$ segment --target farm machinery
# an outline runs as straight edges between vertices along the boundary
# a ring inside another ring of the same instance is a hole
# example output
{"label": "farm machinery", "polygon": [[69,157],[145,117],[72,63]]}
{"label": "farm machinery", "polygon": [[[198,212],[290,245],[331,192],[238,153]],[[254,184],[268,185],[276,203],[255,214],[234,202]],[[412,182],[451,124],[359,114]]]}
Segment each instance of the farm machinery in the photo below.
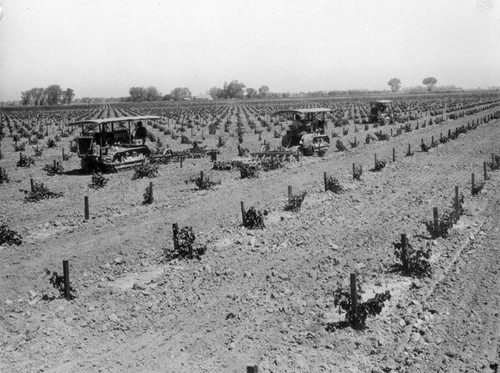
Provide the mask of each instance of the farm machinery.
{"label": "farm machinery", "polygon": [[161,119],[160,117],[154,116],[131,116],[123,117],[85,120],[72,123],[68,126],[81,126],[81,135],[75,139],[77,146],[77,153],[81,160],[81,167],[84,172],[98,171],[105,172],[113,172],[122,169],[132,168],[149,162],[151,155],[151,150],[145,145],[143,140],[138,138],[135,134],[132,125],[142,123],[142,121],[152,121]]}
{"label": "farm machinery", "polygon": [[105,172],[115,172],[123,169],[127,169],[152,162],[166,163],[187,158],[199,158],[218,151],[201,147],[195,143],[192,149],[174,152],[168,149],[161,154],[154,154],[145,143],[145,137],[139,136],[138,131],[143,121],[149,122],[162,119],[157,116],[132,116],[100,119],[90,119],[69,124],[69,126],[81,126],[82,131],[80,136],[75,139],[77,146],[77,152],[81,160],[81,167],[84,172],[98,171]]}
{"label": "farm machinery", "polygon": [[182,159],[196,159],[204,157],[210,155],[214,159],[216,158],[215,154],[219,154],[219,149],[210,149],[205,146],[201,147],[194,140],[192,148],[185,150],[178,151],[174,151],[170,149],[165,149],[161,154],[152,156],[153,162],[164,163],[178,162]]}
{"label": "farm machinery", "polygon": [[298,109],[281,111],[274,113],[274,115],[285,116],[292,119],[292,123],[290,124],[286,134],[282,137],[282,149],[293,152],[299,155],[310,155],[317,154],[321,156],[327,151],[330,145],[330,138],[326,134],[326,126],[325,114],[331,112],[331,109],[325,108],[307,108],[303,109]]}
{"label": "farm machinery", "polygon": [[381,125],[385,125],[390,123],[390,119],[391,119],[389,111],[389,107],[392,102],[391,100],[378,100],[370,103],[371,107],[370,111],[369,120],[370,123],[377,123]]}

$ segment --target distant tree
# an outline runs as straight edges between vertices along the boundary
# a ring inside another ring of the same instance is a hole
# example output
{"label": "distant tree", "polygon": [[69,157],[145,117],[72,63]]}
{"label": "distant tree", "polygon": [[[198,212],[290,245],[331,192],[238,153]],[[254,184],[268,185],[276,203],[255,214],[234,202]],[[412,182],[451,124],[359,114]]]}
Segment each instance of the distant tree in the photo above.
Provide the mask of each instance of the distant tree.
{"label": "distant tree", "polygon": [[46,101],[47,105],[56,105],[62,102],[63,92],[60,86],[55,84],[47,87],[45,91],[46,93]]}
{"label": "distant tree", "polygon": [[246,88],[246,97],[252,99],[250,98],[255,98],[257,94],[257,91],[253,88]]}
{"label": "distant tree", "polygon": [[423,79],[422,83],[427,86],[427,90],[430,91],[431,91],[433,87],[437,84],[437,79],[433,77],[428,77]]}
{"label": "distant tree", "polygon": [[145,101],[146,99],[146,89],[143,87],[131,87],[129,90],[130,97],[132,102],[138,102]]}
{"label": "distant tree", "polygon": [[390,86],[392,92],[398,92],[401,87],[401,82],[399,78],[393,78],[389,80],[387,84]]}
{"label": "distant tree", "polygon": [[43,88],[34,88],[30,91],[32,92],[33,104],[36,106],[42,105],[45,103],[46,99],[46,90]]}
{"label": "distant tree", "polygon": [[152,86],[147,88],[146,87],[145,94],[146,101],[157,101],[161,99],[162,95],[160,91],[155,87]]}
{"label": "distant tree", "polygon": [[243,98],[245,93],[245,86],[243,83],[239,83],[237,80],[233,80],[227,85],[226,92],[225,96],[228,98]]}
{"label": "distant tree", "polygon": [[223,98],[223,91],[221,88],[217,87],[212,87],[211,89],[210,87],[209,93],[212,98],[215,99]]}
{"label": "distant tree", "polygon": [[73,100],[75,95],[73,89],[69,88],[67,88],[63,93],[63,103],[68,104],[70,104]]}
{"label": "distant tree", "polygon": [[172,95],[175,100],[180,100],[193,97],[192,96],[191,92],[188,88],[184,88],[178,87],[173,90],[172,90],[170,94]]}
{"label": "distant tree", "polygon": [[21,105],[30,105],[32,101],[32,90],[28,90],[30,91],[23,91],[21,94]]}
{"label": "distant tree", "polygon": [[261,97],[265,98],[269,92],[269,90],[270,90],[268,86],[264,85],[262,86],[258,89],[260,97]]}
{"label": "distant tree", "polygon": [[165,101],[169,101],[174,99],[174,98],[171,94],[167,94],[163,96],[163,100]]}

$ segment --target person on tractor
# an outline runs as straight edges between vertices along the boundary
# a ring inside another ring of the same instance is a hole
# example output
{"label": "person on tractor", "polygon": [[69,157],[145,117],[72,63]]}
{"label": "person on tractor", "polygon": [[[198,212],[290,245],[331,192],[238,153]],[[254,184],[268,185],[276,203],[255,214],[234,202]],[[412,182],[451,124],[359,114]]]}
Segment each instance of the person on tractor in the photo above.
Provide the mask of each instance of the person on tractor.
{"label": "person on tractor", "polygon": [[147,131],[145,127],[144,128],[141,121],[139,121],[136,126],[135,135],[135,139],[137,139],[141,140],[143,145],[145,144],[147,136]]}

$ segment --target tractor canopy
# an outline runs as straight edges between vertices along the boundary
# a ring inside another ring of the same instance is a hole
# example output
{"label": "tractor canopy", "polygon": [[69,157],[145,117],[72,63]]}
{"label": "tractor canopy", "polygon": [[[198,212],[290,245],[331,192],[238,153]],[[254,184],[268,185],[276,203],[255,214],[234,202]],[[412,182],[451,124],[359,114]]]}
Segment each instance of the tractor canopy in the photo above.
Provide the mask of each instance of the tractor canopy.
{"label": "tractor canopy", "polygon": [[96,119],[89,119],[68,124],[68,126],[81,126],[82,131],[81,134],[82,137],[89,137],[93,138],[95,143],[104,146],[110,142],[115,143],[132,143],[132,140],[134,129],[131,124],[143,121],[158,120],[162,117],[154,116],[129,116],[125,117],[106,118]]}

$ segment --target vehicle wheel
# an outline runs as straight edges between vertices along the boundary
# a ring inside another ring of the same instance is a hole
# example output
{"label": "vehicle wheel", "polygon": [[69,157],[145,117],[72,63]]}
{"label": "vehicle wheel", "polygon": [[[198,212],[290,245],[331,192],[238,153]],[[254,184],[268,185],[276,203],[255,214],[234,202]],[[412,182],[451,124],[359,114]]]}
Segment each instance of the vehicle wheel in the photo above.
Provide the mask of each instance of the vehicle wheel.
{"label": "vehicle wheel", "polygon": [[296,154],[298,160],[302,158],[304,155],[304,150],[301,146],[297,147]]}

